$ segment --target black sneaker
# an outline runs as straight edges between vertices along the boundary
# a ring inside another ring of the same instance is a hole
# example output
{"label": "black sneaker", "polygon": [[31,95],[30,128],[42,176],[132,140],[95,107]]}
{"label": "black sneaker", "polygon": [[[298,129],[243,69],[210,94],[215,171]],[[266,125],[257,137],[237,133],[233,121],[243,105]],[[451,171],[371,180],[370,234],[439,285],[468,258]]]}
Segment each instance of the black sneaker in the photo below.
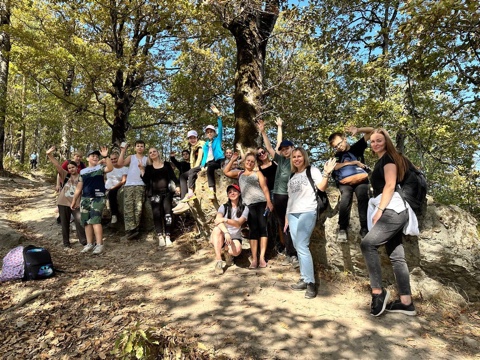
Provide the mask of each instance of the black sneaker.
{"label": "black sneaker", "polygon": [[388,301],[390,296],[390,292],[386,289],[382,289],[382,293],[380,294],[372,294],[371,311],[371,315],[376,316],[380,316],[385,310]]}
{"label": "black sneaker", "polygon": [[305,294],[305,298],[310,299],[315,298],[317,295],[317,291],[316,284],[314,283],[309,283],[305,285],[307,286]]}
{"label": "black sneaker", "polygon": [[415,316],[416,314],[416,310],[413,301],[408,305],[403,304],[400,300],[396,300],[392,302],[388,304],[387,303],[386,310],[388,312],[393,312],[405,314],[411,316]]}
{"label": "black sneaker", "polygon": [[290,285],[290,287],[292,290],[299,291],[306,290],[307,288],[307,283],[300,279],[298,283]]}
{"label": "black sneaker", "polygon": [[361,228],[360,233],[360,237],[363,239],[368,233],[368,229],[366,228]]}

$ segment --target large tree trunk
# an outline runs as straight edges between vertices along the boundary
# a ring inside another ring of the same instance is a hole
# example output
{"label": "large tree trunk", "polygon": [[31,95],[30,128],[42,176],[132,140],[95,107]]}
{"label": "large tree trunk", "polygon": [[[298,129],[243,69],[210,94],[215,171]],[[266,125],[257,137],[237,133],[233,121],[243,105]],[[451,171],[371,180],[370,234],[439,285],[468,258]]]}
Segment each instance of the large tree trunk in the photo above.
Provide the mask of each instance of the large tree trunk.
{"label": "large tree trunk", "polygon": [[[5,120],[6,114],[7,94],[9,61],[10,49],[11,51],[10,35],[6,32],[2,30],[0,33],[0,171],[4,171],[4,166],[3,162],[4,154],[5,130]],[[10,4],[9,0],[0,0],[0,27],[4,28],[10,24]]]}
{"label": "large tree trunk", "polygon": [[142,76],[135,80],[135,74],[128,74],[124,83],[124,74],[122,70],[118,70],[116,74],[116,78],[113,84],[114,91],[111,94],[115,101],[114,119],[112,127],[112,144],[119,146],[121,142],[125,141],[126,137],[126,133],[130,127],[128,120],[134,101],[133,92],[136,86],[137,86],[143,82]]}
{"label": "large tree trunk", "polygon": [[224,26],[230,31],[236,40],[237,52],[237,61],[235,79],[234,111],[235,115],[235,144],[239,143],[246,147],[257,147],[258,131],[255,122],[261,114],[264,100],[264,69],[267,43],[279,15],[279,0],[270,0],[265,2],[264,9],[256,8],[251,8],[242,12],[239,16],[235,16],[231,22],[224,22]]}

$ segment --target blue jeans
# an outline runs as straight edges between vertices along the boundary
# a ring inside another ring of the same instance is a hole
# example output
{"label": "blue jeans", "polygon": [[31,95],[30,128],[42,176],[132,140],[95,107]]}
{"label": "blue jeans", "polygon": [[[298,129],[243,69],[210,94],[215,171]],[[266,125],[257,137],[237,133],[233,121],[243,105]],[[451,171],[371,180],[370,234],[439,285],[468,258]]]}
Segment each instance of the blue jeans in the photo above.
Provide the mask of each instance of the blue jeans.
{"label": "blue jeans", "polygon": [[390,259],[400,295],[411,295],[409,272],[405,259],[405,254],[402,242],[402,231],[409,218],[407,210],[398,213],[390,209],[386,209],[380,218],[364,238],[361,243],[361,248],[369,274],[371,286],[373,288],[382,288],[382,278],[381,265],[378,252],[378,246],[385,245],[387,254]]}
{"label": "blue jeans", "polygon": [[310,250],[309,248],[310,238],[316,223],[316,211],[310,211],[312,212],[300,213],[292,213],[287,215],[292,241],[298,255],[301,279],[307,283],[315,283],[313,262]]}

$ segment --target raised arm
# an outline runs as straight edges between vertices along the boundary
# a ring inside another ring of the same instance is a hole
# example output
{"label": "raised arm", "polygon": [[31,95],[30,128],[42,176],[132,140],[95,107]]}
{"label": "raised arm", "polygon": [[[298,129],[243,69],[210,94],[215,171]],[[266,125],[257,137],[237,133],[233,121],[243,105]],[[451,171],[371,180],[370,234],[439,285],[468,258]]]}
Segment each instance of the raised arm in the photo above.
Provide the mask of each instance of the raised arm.
{"label": "raised arm", "polygon": [[368,141],[370,138],[372,131],[373,133],[374,128],[372,127],[361,127],[359,128],[355,126],[351,125],[352,126],[347,126],[345,130],[353,135],[353,136],[357,134],[358,133],[363,133],[365,141]]}
{"label": "raised arm", "polygon": [[225,176],[236,179],[238,179],[240,172],[239,170],[232,170],[232,166],[234,162],[238,159],[238,153],[236,152],[234,152],[231,158],[231,159],[223,170]]}
{"label": "raised arm", "polygon": [[265,129],[265,125],[264,120],[258,120],[257,125],[260,132],[262,136],[265,146],[266,149],[273,158],[275,154],[275,148],[274,150],[269,139],[266,133]]}
{"label": "raised arm", "polygon": [[221,143],[223,140],[223,125],[220,111],[216,106],[212,104],[210,108],[213,113],[217,116],[217,135]]}
{"label": "raised arm", "polygon": [[53,155],[53,153],[55,150],[56,149],[55,146],[52,146],[51,148],[47,150],[46,154],[48,158],[53,164],[56,168],[60,177],[61,181],[63,181],[68,173],[68,171],[64,170],[61,165],[58,161]]}
{"label": "raised arm", "polygon": [[336,159],[335,158],[331,158],[325,163],[324,168],[322,175],[322,180],[317,184],[316,185],[319,190],[324,191],[325,191],[328,185],[328,180],[331,173],[335,168],[336,163]]}
{"label": "raised arm", "polygon": [[122,166],[129,166],[130,164],[131,159],[129,155],[126,159],[125,157],[126,149],[128,148],[128,144],[126,143],[125,142],[125,146],[121,147],[121,149],[117,164],[117,166],[121,167]]}
{"label": "raised arm", "polygon": [[[106,168],[104,170],[105,173],[108,173],[112,171],[113,169],[113,165],[109,156],[108,155],[108,147],[104,146],[103,145],[100,149],[100,153],[101,155],[104,159],[106,164]],[[120,160],[120,157],[119,158]]]}

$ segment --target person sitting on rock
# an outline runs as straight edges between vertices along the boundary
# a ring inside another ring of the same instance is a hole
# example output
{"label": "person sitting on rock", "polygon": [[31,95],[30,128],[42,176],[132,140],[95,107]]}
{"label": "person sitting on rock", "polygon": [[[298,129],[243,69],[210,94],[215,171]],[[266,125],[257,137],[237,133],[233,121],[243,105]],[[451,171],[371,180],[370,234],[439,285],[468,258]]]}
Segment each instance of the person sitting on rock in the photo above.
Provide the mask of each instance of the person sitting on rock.
{"label": "person sitting on rock", "polygon": [[359,235],[363,238],[367,232],[367,212],[369,197],[368,191],[369,185],[368,175],[365,170],[363,179],[355,182],[347,182],[348,178],[339,180],[341,171],[347,175],[353,172],[360,171],[366,168],[364,161],[364,152],[367,147],[367,143],[373,130],[373,127],[364,127],[348,126],[345,130],[353,135],[359,133],[363,133],[362,138],[352,145],[349,145],[343,133],[334,133],[329,136],[328,140],[330,145],[335,152],[335,156],[337,163],[333,175],[341,194],[341,198],[339,204],[339,217],[338,221],[339,229],[337,236],[337,242],[347,242],[348,238],[347,229],[349,225],[351,208],[354,192],[356,196],[361,230]]}
{"label": "person sitting on rock", "polygon": [[219,275],[223,274],[224,268],[222,258],[222,250],[225,254],[226,266],[233,266],[233,257],[238,256],[242,250],[242,240],[241,227],[247,220],[249,211],[248,207],[242,203],[240,187],[236,184],[232,184],[227,187],[228,202],[219,207],[216,217],[214,221],[215,225],[210,238],[210,243],[214,246],[215,252],[215,273]]}
{"label": "person sitting on rock", "polygon": [[172,209],[174,214],[180,214],[190,209],[187,202],[196,199],[196,196],[194,192],[195,184],[197,178],[197,174],[201,169],[200,165],[203,157],[203,147],[205,143],[204,141],[198,139],[198,133],[194,130],[190,130],[187,134],[189,144],[190,158],[190,170],[180,175],[181,201],[176,207]]}
{"label": "person sitting on rock", "polygon": [[208,197],[211,201],[215,199],[215,170],[220,169],[225,156],[222,149],[222,142],[223,126],[220,112],[215,105],[211,105],[211,110],[217,117],[217,123],[218,127],[216,132],[214,125],[206,125],[205,132],[207,139],[203,147],[203,156],[201,164],[202,169],[206,169],[207,173],[208,187],[209,185]]}

